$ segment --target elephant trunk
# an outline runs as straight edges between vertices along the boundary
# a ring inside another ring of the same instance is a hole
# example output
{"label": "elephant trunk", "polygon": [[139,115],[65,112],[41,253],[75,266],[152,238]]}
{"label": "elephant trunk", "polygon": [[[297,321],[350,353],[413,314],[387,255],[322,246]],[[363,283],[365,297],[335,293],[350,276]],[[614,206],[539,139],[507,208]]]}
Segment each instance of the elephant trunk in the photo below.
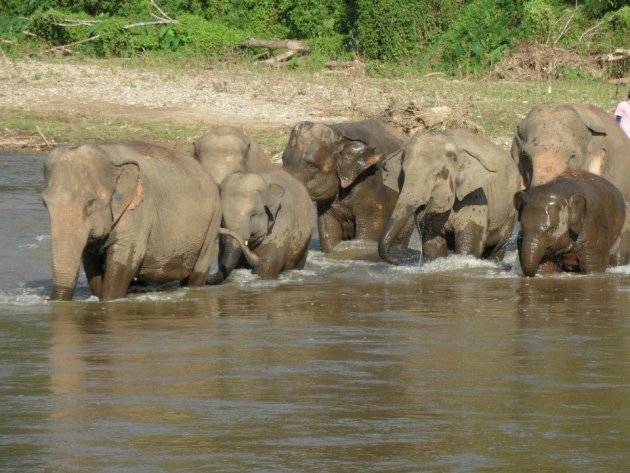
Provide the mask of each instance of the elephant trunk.
{"label": "elephant trunk", "polygon": [[258,264],[259,258],[248,248],[247,244],[237,233],[225,228],[220,228],[219,233],[224,235],[221,239],[222,251],[218,270],[207,278],[207,284],[218,284],[224,281],[238,265],[243,255],[250,265],[255,268]]}
{"label": "elephant trunk", "polygon": [[222,237],[222,257],[219,263],[219,267],[216,273],[212,274],[208,277],[208,284],[219,284],[229,277],[231,273],[237,266],[241,260],[242,252],[240,245],[233,238],[227,237]]}
{"label": "elephant trunk", "polygon": [[[68,229],[60,230],[56,230],[57,225],[53,224],[51,237],[52,249],[52,262],[53,282],[51,296],[51,300],[67,301],[72,300],[76,286],[81,262],[81,257],[87,241],[87,234],[84,232],[75,232],[69,231],[71,225],[63,224]],[[76,230],[76,226],[71,228]]]}
{"label": "elephant trunk", "polygon": [[390,218],[387,225],[382,234],[378,246],[379,256],[385,261],[391,264],[399,265],[399,259],[392,254],[392,247],[397,239],[400,232],[406,225],[415,208],[413,205],[401,205],[399,204]]}
{"label": "elephant trunk", "polygon": [[536,239],[527,239],[523,240],[519,238],[518,243],[519,260],[521,265],[522,270],[525,276],[531,277],[535,276],[544,254],[545,250],[544,244],[543,246],[540,241]]}

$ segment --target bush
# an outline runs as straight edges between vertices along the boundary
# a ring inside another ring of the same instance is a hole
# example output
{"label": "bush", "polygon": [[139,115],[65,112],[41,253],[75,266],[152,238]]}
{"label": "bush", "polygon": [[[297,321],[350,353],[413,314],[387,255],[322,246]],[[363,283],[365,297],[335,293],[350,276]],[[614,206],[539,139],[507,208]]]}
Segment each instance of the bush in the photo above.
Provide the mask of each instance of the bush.
{"label": "bush", "polygon": [[440,62],[443,69],[452,72],[458,72],[464,74],[484,72],[487,68],[501,59],[504,53],[510,49],[512,39],[517,39],[522,14],[521,3],[517,0],[474,0],[465,6],[445,36]]}
{"label": "bush", "polygon": [[524,36],[531,40],[542,43],[547,43],[550,37],[557,19],[556,13],[552,5],[546,0],[533,0],[525,2],[523,9],[522,31]]}
{"label": "bush", "polygon": [[209,21],[194,15],[185,14],[178,17],[180,23],[169,28],[172,33],[167,33],[167,39],[171,38],[171,43],[163,42],[161,48],[174,50],[181,45],[190,50],[209,58],[218,59],[224,58],[227,52],[238,48],[239,43],[247,38],[243,32],[231,28],[221,23]]}

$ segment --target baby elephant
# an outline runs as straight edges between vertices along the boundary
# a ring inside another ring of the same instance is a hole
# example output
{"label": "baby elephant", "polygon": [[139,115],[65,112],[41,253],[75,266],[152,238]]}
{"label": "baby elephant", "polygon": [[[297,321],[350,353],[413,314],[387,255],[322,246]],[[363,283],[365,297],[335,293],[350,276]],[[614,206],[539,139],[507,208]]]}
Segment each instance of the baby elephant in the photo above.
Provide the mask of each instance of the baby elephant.
{"label": "baby elephant", "polygon": [[520,263],[524,274],[532,278],[539,269],[551,272],[557,269],[582,273],[603,272],[611,261],[616,264],[624,264],[628,259],[627,249],[622,249],[622,255],[619,248],[626,215],[626,206],[621,192],[608,180],[582,170],[574,170],[566,172],[547,184],[534,187],[516,194],[514,199],[521,224],[521,231],[517,240]]}
{"label": "baby elephant", "polygon": [[[237,173],[229,175],[223,182],[220,188],[223,224],[232,234],[221,236],[221,254],[218,272],[209,276],[208,284],[217,284],[227,278],[233,269],[247,267],[263,279],[273,279],[284,270],[303,269],[313,229],[311,200],[304,186],[286,172],[279,169],[268,172],[254,173]],[[258,260],[244,254],[232,235],[242,239]]]}

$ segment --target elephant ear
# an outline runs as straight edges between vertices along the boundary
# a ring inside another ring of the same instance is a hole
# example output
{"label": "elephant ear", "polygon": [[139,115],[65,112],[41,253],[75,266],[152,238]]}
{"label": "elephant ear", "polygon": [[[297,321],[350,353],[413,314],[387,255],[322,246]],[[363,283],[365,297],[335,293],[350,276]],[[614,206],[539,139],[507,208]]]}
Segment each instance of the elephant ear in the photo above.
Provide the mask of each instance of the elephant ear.
{"label": "elephant ear", "polygon": [[118,172],[114,191],[112,195],[111,207],[113,222],[116,223],[125,211],[134,209],[142,202],[144,195],[144,189],[140,177],[139,166],[135,163],[127,163],[117,166]]}
{"label": "elephant ear", "polygon": [[586,213],[586,200],[584,196],[579,194],[575,194],[570,197],[569,202],[569,229],[578,236],[581,233]]}
{"label": "elephant ear", "polygon": [[491,182],[496,172],[487,168],[477,157],[466,150],[459,150],[457,157],[458,170],[455,182],[456,198],[461,201],[469,194],[475,190]]}
{"label": "elephant ear", "polygon": [[455,182],[457,199],[461,200],[467,195],[476,189],[484,186],[494,179],[498,170],[496,163],[509,158],[506,152],[492,143],[467,130],[453,130],[446,136],[450,136],[459,149],[456,157],[458,172]]}
{"label": "elephant ear", "polygon": [[587,157],[585,164],[585,168],[590,172],[597,175],[602,175],[606,164],[606,140],[607,132],[600,116],[589,106],[579,106],[573,105],[568,107],[575,112],[592,134],[591,138],[586,149]]}
{"label": "elephant ear", "polygon": [[577,106],[573,105],[569,107],[575,112],[580,118],[585,125],[592,133],[602,135],[607,135],[606,129],[603,125],[600,117],[592,110],[587,106]]}
{"label": "elephant ear", "polygon": [[373,147],[371,147],[362,141],[354,140],[349,140],[344,138],[344,143],[337,160],[337,172],[342,188],[347,188],[365,171],[369,168],[378,164],[382,159],[382,154],[378,154]]}
{"label": "elephant ear", "polygon": [[403,175],[402,177],[402,163],[405,150],[401,149],[384,157],[381,162],[381,167],[383,183],[388,187],[399,193],[402,186]]}
{"label": "elephant ear", "polygon": [[275,221],[278,213],[281,207],[281,202],[283,197],[285,193],[285,188],[282,186],[271,182],[268,186],[268,191],[265,200],[265,209],[271,221]]}

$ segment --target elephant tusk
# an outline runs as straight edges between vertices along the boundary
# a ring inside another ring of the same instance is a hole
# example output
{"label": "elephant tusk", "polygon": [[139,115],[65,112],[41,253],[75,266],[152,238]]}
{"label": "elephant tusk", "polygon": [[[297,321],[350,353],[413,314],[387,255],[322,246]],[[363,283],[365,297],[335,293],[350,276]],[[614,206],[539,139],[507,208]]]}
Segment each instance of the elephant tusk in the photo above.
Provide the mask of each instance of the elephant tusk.
{"label": "elephant tusk", "polygon": [[247,246],[248,246],[249,242],[248,240],[244,240],[244,245]]}

